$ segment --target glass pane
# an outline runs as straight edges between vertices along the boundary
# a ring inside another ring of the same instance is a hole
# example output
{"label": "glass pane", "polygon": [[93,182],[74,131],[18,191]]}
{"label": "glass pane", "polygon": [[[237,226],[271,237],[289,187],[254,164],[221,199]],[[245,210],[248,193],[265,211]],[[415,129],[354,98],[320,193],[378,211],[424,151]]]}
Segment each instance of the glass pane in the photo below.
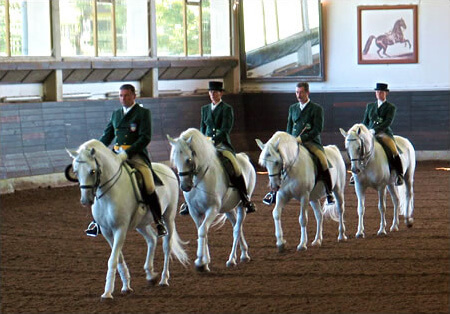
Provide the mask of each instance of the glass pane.
{"label": "glass pane", "polygon": [[200,6],[196,5],[193,6],[188,4],[187,9],[187,51],[188,49],[187,56],[200,56],[200,51],[199,47],[200,35],[199,23],[200,15]]}
{"label": "glass pane", "polygon": [[206,0],[202,1],[202,23],[201,21],[202,29],[202,42],[203,56],[211,56],[211,13],[210,11],[211,9],[209,0]]}
{"label": "glass pane", "polygon": [[302,14],[301,3],[300,1],[296,1],[292,3],[288,0],[278,0],[277,5],[279,28],[279,33],[280,39],[286,38],[303,30],[301,21]]}
{"label": "glass pane", "polygon": [[97,22],[98,44],[98,56],[114,56],[113,45],[113,40],[112,25],[113,21],[112,16],[112,3],[108,2],[97,2]]}
{"label": "glass pane", "polygon": [[157,52],[158,56],[184,56],[184,41],[183,18],[183,5],[182,0],[156,0],[156,17],[157,39]]}
{"label": "glass pane", "polygon": [[60,7],[61,39],[61,50],[62,56],[95,56],[93,37],[93,12],[92,1],[88,0],[60,0]]}
{"label": "glass pane", "polygon": [[276,9],[275,0],[264,0],[264,4],[263,9],[264,7],[265,35],[265,39],[266,45],[277,41],[278,39],[278,28],[277,13]]}
{"label": "glass pane", "polygon": [[[319,15],[318,4],[316,0],[308,0],[308,12],[309,24],[309,28],[311,29],[319,27]],[[320,2],[319,5],[320,7]]]}
{"label": "glass pane", "polygon": [[245,48],[246,52],[256,49],[256,48],[264,46],[265,41],[264,38],[264,33],[263,6],[261,0],[257,0],[249,1],[248,0],[243,2],[244,20],[245,44]]}
{"label": "glass pane", "polygon": [[7,56],[6,43],[6,21],[5,12],[6,14],[5,5],[5,0],[0,0],[0,56]]}
{"label": "glass pane", "polygon": [[117,52],[117,56],[149,56],[149,44],[148,37],[149,39],[148,31],[147,0],[116,0],[116,30]]}
{"label": "glass pane", "polygon": [[[209,16],[209,25],[210,31],[208,35],[205,31],[204,35],[203,33],[204,55],[207,50],[205,46],[205,41],[210,40],[211,56],[231,56],[231,49],[230,42],[231,44],[230,32],[231,28],[230,21],[230,4],[228,0],[214,0],[212,1],[202,1],[204,4],[204,8],[209,6],[209,13],[205,14],[208,10],[203,10],[204,19]],[[205,21],[203,21],[202,25],[205,25]]]}

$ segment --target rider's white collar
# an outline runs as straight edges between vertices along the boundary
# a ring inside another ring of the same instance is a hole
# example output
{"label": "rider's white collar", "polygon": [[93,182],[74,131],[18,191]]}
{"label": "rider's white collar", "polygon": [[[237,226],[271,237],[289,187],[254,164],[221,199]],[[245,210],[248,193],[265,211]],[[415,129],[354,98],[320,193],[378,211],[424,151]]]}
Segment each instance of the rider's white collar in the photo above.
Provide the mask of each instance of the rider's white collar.
{"label": "rider's white collar", "polygon": [[299,102],[300,109],[302,110],[307,106],[310,101],[310,99],[308,99],[306,103],[302,104],[303,103]]}
{"label": "rider's white collar", "polygon": [[125,116],[136,104],[137,103],[133,103],[133,105],[131,105],[131,106],[127,108],[128,107],[123,106],[123,112]]}
{"label": "rider's white collar", "polygon": [[377,100],[378,108],[387,100],[381,101],[383,100]]}

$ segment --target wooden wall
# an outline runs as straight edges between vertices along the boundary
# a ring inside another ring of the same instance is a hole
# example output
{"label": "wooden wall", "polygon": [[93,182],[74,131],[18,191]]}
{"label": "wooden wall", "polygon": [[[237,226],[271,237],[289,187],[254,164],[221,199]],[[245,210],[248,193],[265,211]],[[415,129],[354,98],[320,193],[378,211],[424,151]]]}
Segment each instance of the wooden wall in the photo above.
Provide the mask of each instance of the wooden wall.
{"label": "wooden wall", "polygon": [[[49,102],[14,104],[0,104],[0,179],[5,179],[62,172],[71,159],[65,151],[65,147],[73,149],[91,138],[99,138],[112,112],[120,106],[117,100]],[[420,91],[416,92],[391,92],[387,99],[397,105],[398,111],[393,127],[395,133],[409,138],[417,150],[428,151],[450,151],[450,91]],[[296,101],[294,93],[249,93],[236,95],[224,95],[224,100],[233,106],[235,111],[235,124],[231,137],[236,150],[248,152],[255,165],[259,151],[254,138],[259,138],[265,143],[276,130],[285,130],[289,106]],[[138,100],[152,111],[153,123],[153,138],[149,150],[153,161],[168,161],[171,147],[166,140],[166,133],[175,138],[188,127],[200,127],[200,107],[210,101],[208,95],[167,98],[144,98]],[[334,144],[344,151],[344,142],[338,128],[347,129],[362,119],[366,103],[375,100],[374,92],[366,93],[311,93],[311,99],[325,107],[325,126],[322,136],[323,145]]]}

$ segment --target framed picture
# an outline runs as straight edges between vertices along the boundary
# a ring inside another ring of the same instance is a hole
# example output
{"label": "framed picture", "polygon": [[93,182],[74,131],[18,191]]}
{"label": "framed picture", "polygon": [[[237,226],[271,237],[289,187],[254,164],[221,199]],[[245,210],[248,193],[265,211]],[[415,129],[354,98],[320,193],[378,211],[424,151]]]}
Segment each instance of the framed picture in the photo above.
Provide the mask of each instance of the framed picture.
{"label": "framed picture", "polygon": [[358,64],[378,64],[401,63],[418,63],[417,5],[397,5],[395,6],[358,6]]}

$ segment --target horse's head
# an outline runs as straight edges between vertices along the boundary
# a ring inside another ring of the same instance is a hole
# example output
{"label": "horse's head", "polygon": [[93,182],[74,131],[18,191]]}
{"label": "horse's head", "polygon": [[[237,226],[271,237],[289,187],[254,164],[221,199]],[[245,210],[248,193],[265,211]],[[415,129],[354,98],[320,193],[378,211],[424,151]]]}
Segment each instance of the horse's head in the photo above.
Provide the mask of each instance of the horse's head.
{"label": "horse's head", "polygon": [[405,22],[403,18],[402,18],[398,20],[397,20],[396,24],[400,27],[406,29],[407,27]]}
{"label": "horse's head", "polygon": [[173,166],[177,169],[180,180],[180,188],[185,192],[189,192],[194,186],[194,179],[200,171],[205,170],[206,166],[212,159],[216,157],[216,151],[211,141],[206,138],[198,129],[190,128],[182,133],[178,138],[174,139],[167,135],[169,142],[172,147],[171,150],[170,159]]}
{"label": "horse's head", "polygon": [[277,190],[280,188],[282,181],[282,175],[286,175],[288,170],[286,165],[292,165],[295,159],[295,153],[298,149],[297,143],[295,138],[284,132],[276,132],[268,142],[264,144],[258,139],[255,140],[262,151],[259,157],[259,164],[267,169],[270,182],[270,186],[272,190]]}
{"label": "horse's head", "polygon": [[66,150],[73,160],[72,163],[72,168],[78,179],[81,192],[81,197],[80,201],[83,206],[88,206],[93,204],[96,196],[97,189],[100,187],[102,171],[101,162],[99,162],[102,150],[107,150],[107,148],[100,142],[96,140],[91,140],[81,145],[77,151]]}
{"label": "horse's head", "polygon": [[345,147],[349,158],[351,163],[351,171],[356,174],[360,173],[366,166],[373,152],[374,141],[374,137],[364,124],[355,124],[348,132],[344,131],[341,127],[340,130],[341,134],[345,137]]}

